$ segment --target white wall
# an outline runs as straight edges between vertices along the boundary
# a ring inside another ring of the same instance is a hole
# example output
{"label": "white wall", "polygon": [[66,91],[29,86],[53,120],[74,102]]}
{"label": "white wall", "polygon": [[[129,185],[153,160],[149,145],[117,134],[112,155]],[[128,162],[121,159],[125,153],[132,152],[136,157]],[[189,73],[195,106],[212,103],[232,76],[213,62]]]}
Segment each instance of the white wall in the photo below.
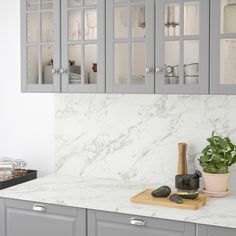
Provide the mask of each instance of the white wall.
{"label": "white wall", "polygon": [[27,160],[30,168],[38,169],[40,176],[52,172],[54,169],[54,95],[50,94],[24,94],[20,92],[20,0],[9,0],[5,1],[0,1],[0,87],[0,156],[6,156],[14,158],[23,158]]}
{"label": "white wall", "polygon": [[[71,94],[60,94],[55,96],[56,116],[55,124],[56,130],[56,164],[58,173],[65,174],[73,174],[77,176],[90,176],[121,179],[125,181],[130,180],[153,182],[157,182],[170,185],[174,185],[174,178],[177,172],[178,149],[177,145],[180,141],[188,143],[188,165],[190,174],[197,168],[201,150],[207,145],[206,139],[210,136],[212,131],[216,130],[219,134],[229,136],[234,144],[236,141],[236,96],[202,96],[196,95],[192,96],[172,95],[130,95],[100,94],[91,95]],[[236,164],[231,170],[231,189],[236,191]]]}

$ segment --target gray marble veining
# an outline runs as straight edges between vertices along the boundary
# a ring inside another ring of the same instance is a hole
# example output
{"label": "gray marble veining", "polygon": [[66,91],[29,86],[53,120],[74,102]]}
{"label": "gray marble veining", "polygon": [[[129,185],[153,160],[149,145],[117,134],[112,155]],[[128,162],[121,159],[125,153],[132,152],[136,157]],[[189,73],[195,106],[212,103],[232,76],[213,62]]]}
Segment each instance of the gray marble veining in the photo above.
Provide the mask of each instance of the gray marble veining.
{"label": "gray marble veining", "polygon": [[[215,96],[139,95],[109,95],[61,94],[55,95],[56,105],[55,111],[56,125],[56,163],[57,173],[64,174],[71,174],[86,177],[91,176],[105,178],[113,178],[126,181],[137,180],[156,182],[173,185],[176,170],[178,154],[177,143],[186,141],[189,145],[188,149],[189,171],[192,172],[197,165],[197,159],[202,149],[206,144],[206,139],[214,129],[223,135],[229,135],[236,144],[236,96]],[[231,188],[236,189],[236,167],[231,169]]]}
{"label": "gray marble veining", "polygon": [[134,204],[130,203],[130,198],[147,188],[155,188],[159,185],[156,183],[153,184],[145,182],[124,181],[111,179],[85,178],[55,174],[53,175],[42,178],[23,184],[4,190],[0,190],[0,197],[24,200],[38,203],[46,203],[74,207],[91,209],[135,215],[174,220],[203,224],[234,228],[236,228],[236,203],[235,205],[236,195],[232,195],[226,198],[222,199],[211,198],[208,202],[206,206],[196,211],[175,209],[163,207]]}

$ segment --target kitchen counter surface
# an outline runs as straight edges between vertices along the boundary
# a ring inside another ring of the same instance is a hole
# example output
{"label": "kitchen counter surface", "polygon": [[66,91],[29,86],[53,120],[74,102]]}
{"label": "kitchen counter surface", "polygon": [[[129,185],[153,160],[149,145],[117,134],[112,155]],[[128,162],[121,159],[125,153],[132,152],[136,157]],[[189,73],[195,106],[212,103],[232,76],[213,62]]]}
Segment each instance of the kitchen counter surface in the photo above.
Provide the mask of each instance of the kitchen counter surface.
{"label": "kitchen counter surface", "polygon": [[197,211],[184,210],[153,206],[134,204],[130,202],[130,198],[140,192],[147,188],[156,188],[161,185],[145,184],[134,182],[125,182],[111,179],[81,178],[54,174],[4,190],[0,190],[0,197],[37,202],[83,208],[99,210],[113,212],[130,214],[157,218],[189,222],[203,224],[226,227],[232,228],[236,228],[236,194],[232,194],[226,198],[219,199],[215,198],[210,198],[206,206]]}

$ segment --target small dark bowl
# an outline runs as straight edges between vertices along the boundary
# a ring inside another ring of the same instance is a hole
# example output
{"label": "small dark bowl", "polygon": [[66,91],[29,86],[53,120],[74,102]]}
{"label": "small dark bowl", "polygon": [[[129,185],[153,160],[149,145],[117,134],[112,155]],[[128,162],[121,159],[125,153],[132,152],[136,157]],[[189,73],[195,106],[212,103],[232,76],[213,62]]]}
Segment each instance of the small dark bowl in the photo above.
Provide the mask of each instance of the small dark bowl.
{"label": "small dark bowl", "polygon": [[175,178],[175,187],[178,189],[190,191],[193,190],[198,190],[199,188],[199,184],[200,186],[199,181],[200,183],[199,178],[201,177],[193,178],[193,175],[187,174],[185,175],[177,175]]}

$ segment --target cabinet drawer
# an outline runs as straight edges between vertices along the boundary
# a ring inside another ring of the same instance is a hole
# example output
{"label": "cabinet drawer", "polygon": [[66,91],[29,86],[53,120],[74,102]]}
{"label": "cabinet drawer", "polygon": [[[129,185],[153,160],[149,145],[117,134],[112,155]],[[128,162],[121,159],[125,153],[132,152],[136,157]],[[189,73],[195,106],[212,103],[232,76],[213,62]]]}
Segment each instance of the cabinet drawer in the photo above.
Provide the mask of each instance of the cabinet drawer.
{"label": "cabinet drawer", "polygon": [[76,208],[61,206],[48,204],[37,202],[23,201],[17,200],[7,199],[5,205],[6,205],[6,209],[10,208],[27,210],[28,211],[32,211],[39,212],[36,208],[34,211],[34,207],[40,206],[44,207],[45,210],[40,213],[46,213],[50,214],[51,213],[61,215],[73,216],[77,216],[77,210]]}
{"label": "cabinet drawer", "polygon": [[235,236],[236,234],[236,229],[225,228],[223,227],[218,227],[202,225],[198,225],[197,232],[197,236]]}
{"label": "cabinet drawer", "polygon": [[123,236],[158,236],[195,236],[195,224],[192,224],[181,222],[150,218],[132,215],[120,214],[112,213],[97,211],[88,211],[88,236],[110,236],[108,235],[118,236],[122,235]]}
{"label": "cabinet drawer", "polygon": [[6,200],[5,209],[6,223],[5,221],[6,231],[6,236],[47,236],[86,236],[86,210],[79,209],[54,205],[37,203],[22,201]]}

